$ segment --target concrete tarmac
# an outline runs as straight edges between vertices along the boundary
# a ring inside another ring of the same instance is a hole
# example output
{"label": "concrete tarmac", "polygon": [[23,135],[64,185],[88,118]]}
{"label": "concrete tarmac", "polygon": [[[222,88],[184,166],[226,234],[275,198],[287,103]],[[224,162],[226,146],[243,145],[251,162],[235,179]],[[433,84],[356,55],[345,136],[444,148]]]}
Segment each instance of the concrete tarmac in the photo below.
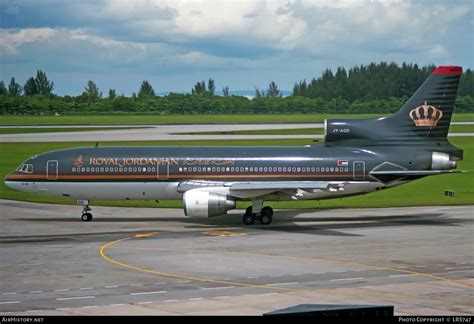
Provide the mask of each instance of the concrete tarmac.
{"label": "concrete tarmac", "polygon": [[276,210],[273,225],[244,226],[241,222],[241,211],[233,211],[230,215],[208,219],[185,218],[181,209],[93,207],[94,221],[80,222],[80,207],[0,200],[0,256],[1,262],[0,313],[37,315],[56,314],[124,314],[131,315],[206,314],[259,315],[266,312],[300,304],[365,304],[394,305],[396,315],[435,315],[474,314],[474,267],[473,206],[464,206],[315,210]]}

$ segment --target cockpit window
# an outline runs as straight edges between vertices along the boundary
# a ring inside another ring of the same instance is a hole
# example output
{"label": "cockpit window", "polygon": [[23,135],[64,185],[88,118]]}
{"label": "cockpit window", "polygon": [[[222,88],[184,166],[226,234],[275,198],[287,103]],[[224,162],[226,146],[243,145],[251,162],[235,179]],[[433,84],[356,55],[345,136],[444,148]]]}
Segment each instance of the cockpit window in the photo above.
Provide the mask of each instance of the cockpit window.
{"label": "cockpit window", "polygon": [[31,164],[21,164],[18,168],[17,170],[18,172],[27,173],[33,173],[33,165]]}

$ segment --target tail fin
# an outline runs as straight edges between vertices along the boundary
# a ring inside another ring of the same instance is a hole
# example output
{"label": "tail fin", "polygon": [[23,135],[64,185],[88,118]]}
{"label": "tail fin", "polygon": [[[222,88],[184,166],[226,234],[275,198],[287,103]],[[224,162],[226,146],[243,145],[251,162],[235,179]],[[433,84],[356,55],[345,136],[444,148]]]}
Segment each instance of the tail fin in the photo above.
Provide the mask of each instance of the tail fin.
{"label": "tail fin", "polygon": [[447,137],[462,69],[457,66],[440,66],[431,74],[407,102],[403,105],[401,109],[392,115],[386,117],[371,119],[333,119],[325,121],[325,137],[327,146],[410,146],[429,148],[436,147],[438,151],[452,154],[458,158],[462,158],[462,151],[449,144]]}
{"label": "tail fin", "polygon": [[462,72],[462,68],[457,66],[440,66],[433,72],[397,113],[387,118],[388,121],[399,127],[401,131],[411,130],[421,137],[442,138],[447,138],[460,78]]}

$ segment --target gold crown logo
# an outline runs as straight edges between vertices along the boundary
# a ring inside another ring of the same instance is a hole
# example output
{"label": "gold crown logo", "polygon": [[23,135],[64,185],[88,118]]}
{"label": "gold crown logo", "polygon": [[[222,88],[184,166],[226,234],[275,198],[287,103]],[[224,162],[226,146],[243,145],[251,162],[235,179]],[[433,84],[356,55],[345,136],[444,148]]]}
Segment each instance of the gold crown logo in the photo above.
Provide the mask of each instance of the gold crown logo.
{"label": "gold crown logo", "polygon": [[76,167],[80,167],[79,168],[83,166],[83,158],[82,154],[80,155],[73,161],[73,165]]}
{"label": "gold crown logo", "polygon": [[409,112],[409,116],[414,122],[416,127],[422,126],[427,127],[435,127],[443,115],[442,111],[438,109],[433,106],[428,105],[426,99],[424,104],[415,108]]}

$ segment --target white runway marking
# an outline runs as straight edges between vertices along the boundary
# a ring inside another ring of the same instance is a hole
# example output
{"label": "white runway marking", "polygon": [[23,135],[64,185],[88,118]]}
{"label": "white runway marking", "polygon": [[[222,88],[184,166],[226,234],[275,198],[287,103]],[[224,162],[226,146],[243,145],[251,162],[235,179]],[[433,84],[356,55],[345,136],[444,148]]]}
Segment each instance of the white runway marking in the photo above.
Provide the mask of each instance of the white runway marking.
{"label": "white runway marking", "polygon": [[214,287],[204,288],[200,288],[200,290],[215,290],[222,289],[226,289],[235,288],[232,286],[228,286],[224,287]]}
{"label": "white runway marking", "polygon": [[2,295],[14,295],[18,293],[15,292],[11,292],[7,293],[2,293]]}
{"label": "white runway marking", "polygon": [[148,302],[138,302],[137,305],[149,304],[153,303],[150,301],[146,301]]}
{"label": "white runway marking", "polygon": [[201,300],[205,299],[201,297],[199,298],[191,298],[188,300],[194,301]]}
{"label": "white runway marking", "polygon": [[474,272],[474,270],[458,270],[454,271],[449,271],[445,273],[451,273],[466,272]]}
{"label": "white runway marking", "polygon": [[155,291],[151,292],[144,292],[134,293],[130,293],[130,295],[141,295],[154,294],[158,294],[167,293],[167,291]]}
{"label": "white runway marking", "polygon": [[298,282],[286,282],[284,283],[279,283],[267,284],[267,286],[271,286],[282,285],[291,285],[300,283]]}
{"label": "white runway marking", "polygon": [[6,302],[0,302],[0,304],[12,304],[21,303],[21,301],[10,301]]}
{"label": "white runway marking", "polygon": [[68,289],[58,289],[53,291],[57,292],[66,292],[70,290]]}
{"label": "white runway marking", "polygon": [[58,298],[55,300],[62,301],[72,300],[81,299],[88,299],[95,298],[95,296],[81,296],[79,297],[72,297],[62,298]]}
{"label": "white runway marking", "polygon": [[171,300],[167,300],[163,301],[166,303],[179,301],[177,299],[173,299]]}
{"label": "white runway marking", "polygon": [[95,288],[93,287],[87,287],[83,288],[80,288],[80,290],[91,290]]}
{"label": "white runway marking", "polygon": [[125,304],[111,304],[110,307],[116,307],[125,306]]}
{"label": "white runway marking", "polygon": [[342,281],[357,280],[361,280],[365,278],[359,277],[357,278],[350,278],[334,279],[329,280],[332,281]]}
{"label": "white runway marking", "polygon": [[29,293],[40,293],[44,292],[40,290],[38,291],[29,291]]}
{"label": "white runway marking", "polygon": [[113,288],[118,288],[118,286],[116,285],[112,286],[106,286],[104,287],[108,289]]}
{"label": "white runway marking", "polygon": [[403,277],[412,276],[415,274],[404,274],[402,275],[391,275],[388,277],[392,278]]}

